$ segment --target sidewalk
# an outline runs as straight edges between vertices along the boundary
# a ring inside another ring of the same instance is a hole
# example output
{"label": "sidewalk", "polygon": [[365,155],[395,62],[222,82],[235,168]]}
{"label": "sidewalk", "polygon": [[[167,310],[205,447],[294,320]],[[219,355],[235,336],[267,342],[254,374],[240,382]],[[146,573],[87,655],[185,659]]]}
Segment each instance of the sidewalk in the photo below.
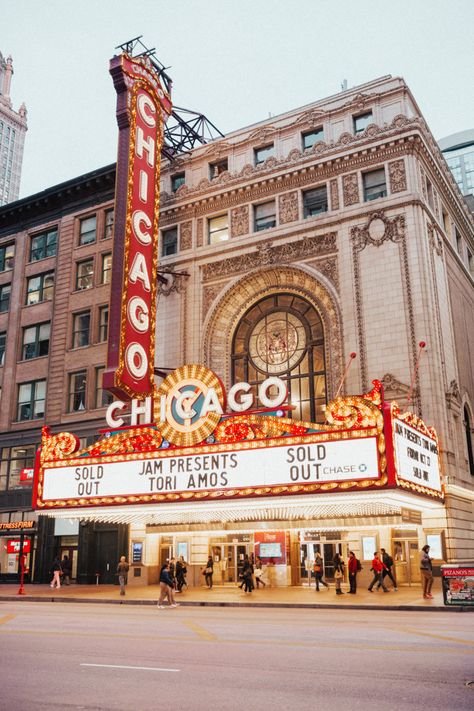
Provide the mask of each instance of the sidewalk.
{"label": "sidewalk", "polygon": [[[175,596],[177,602],[184,606],[259,607],[304,608],[335,608],[422,611],[474,611],[474,608],[449,606],[444,606],[439,580],[436,580],[433,600],[423,599],[420,587],[402,587],[396,592],[392,590],[387,594],[381,590],[371,593],[365,588],[359,588],[356,595],[345,594],[341,596],[336,596],[334,587],[316,592],[314,586],[309,587],[272,588],[256,589],[250,594],[245,593],[236,586],[215,586],[210,590],[204,587],[195,587]],[[18,595],[19,584],[1,584],[0,589],[0,601],[9,600],[45,602],[108,603],[134,605],[155,605],[159,595],[159,585],[127,586],[126,596],[119,596],[119,587],[115,585],[77,585],[63,586],[59,589],[51,589],[49,585],[25,585],[25,595]]]}

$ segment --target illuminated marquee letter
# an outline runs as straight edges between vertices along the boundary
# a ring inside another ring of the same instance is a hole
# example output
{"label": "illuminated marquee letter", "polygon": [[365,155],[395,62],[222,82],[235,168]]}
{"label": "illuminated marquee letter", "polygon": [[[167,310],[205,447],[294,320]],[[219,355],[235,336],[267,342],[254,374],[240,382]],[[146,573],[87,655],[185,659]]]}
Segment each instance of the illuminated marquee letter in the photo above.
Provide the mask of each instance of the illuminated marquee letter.
{"label": "illuminated marquee letter", "polygon": [[156,114],[156,110],[155,106],[153,102],[147,94],[139,94],[137,102],[137,106],[141,117],[148,127],[156,127],[156,118],[151,114]]}
{"label": "illuminated marquee letter", "polygon": [[138,343],[130,343],[127,348],[125,354],[127,368],[132,376],[138,379],[142,378],[146,374],[148,367],[148,362],[147,355],[143,347]]}
{"label": "illuminated marquee letter", "polygon": [[114,415],[115,411],[123,409],[124,403],[120,401],[113,401],[108,407],[106,413],[106,421],[108,425],[111,429],[123,426],[124,422],[123,418],[114,419]]}
{"label": "illuminated marquee letter", "polygon": [[[285,402],[288,393],[286,384],[279,378],[275,377],[271,377],[263,381],[259,387],[258,395],[261,403],[264,407],[271,408],[279,407],[281,405]],[[277,387],[277,394],[272,398],[268,397],[267,392],[272,387]]]}
{"label": "illuminated marquee letter", "polygon": [[[132,218],[132,225],[134,234],[137,238],[143,245],[147,245],[151,243],[152,239],[151,235],[149,233],[142,230],[141,226],[142,222],[148,230],[152,227],[152,223],[150,219],[146,213],[141,210],[138,210],[133,213]],[[140,189],[141,192],[141,186]]]}
{"label": "illuminated marquee letter", "polygon": [[137,129],[136,151],[136,155],[141,158],[143,158],[143,152],[145,151],[147,155],[146,159],[147,163],[150,167],[154,167],[155,155],[155,142],[152,136],[150,136],[145,140],[143,129],[139,126]]}
{"label": "illuminated marquee letter", "polygon": [[133,264],[129,276],[129,280],[134,283],[138,280],[142,281],[143,286],[146,291],[150,291],[150,283],[148,274],[147,265],[144,255],[140,252],[136,252]]}
{"label": "illuminated marquee letter", "polygon": [[[228,393],[228,403],[231,409],[236,412],[242,412],[250,408],[253,404],[253,395],[248,393],[251,387],[248,383],[235,383],[230,389]],[[239,401],[236,400],[236,396],[239,392],[246,393],[241,396]]]}
{"label": "illuminated marquee letter", "polygon": [[132,297],[127,305],[129,319],[133,327],[139,332],[147,332],[149,325],[149,316],[148,307],[145,301],[140,297]]}

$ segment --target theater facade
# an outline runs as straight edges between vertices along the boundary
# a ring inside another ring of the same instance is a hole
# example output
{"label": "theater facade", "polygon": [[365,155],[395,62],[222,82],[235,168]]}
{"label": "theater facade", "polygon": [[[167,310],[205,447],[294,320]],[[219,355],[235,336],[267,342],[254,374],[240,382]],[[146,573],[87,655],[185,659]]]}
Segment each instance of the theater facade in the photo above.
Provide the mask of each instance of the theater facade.
{"label": "theater facade", "polygon": [[[72,555],[77,582],[113,582],[117,558],[125,553],[133,564],[131,584],[155,584],[160,564],[171,556],[184,555],[190,565],[190,582],[201,584],[200,570],[212,554],[216,583],[234,584],[245,553],[261,555],[275,585],[299,585],[307,579],[307,567],[318,549],[331,579],[333,553],[353,550],[364,563],[382,546],[394,556],[399,584],[419,583],[418,550],[428,541],[437,564],[474,559],[474,471],[473,444],[474,222],[408,87],[401,78],[384,77],[234,132],[162,164],[159,182],[160,215],[153,366],[157,369],[151,394],[142,389],[133,408],[120,406],[101,386],[107,364],[107,310],[124,293],[110,285],[110,261],[120,223],[112,188],[118,181],[114,165],[52,189],[0,209],[0,246],[16,245],[12,272],[0,273],[0,286],[11,282],[15,296],[0,317],[0,331],[5,332],[0,440],[7,472],[16,471],[19,449],[30,448],[23,464],[31,467],[37,445],[34,511],[20,485],[4,490],[2,521],[34,521],[30,565],[40,581],[56,551]],[[50,323],[47,353],[35,334],[35,358],[25,358],[25,330]],[[52,232],[57,236],[38,260],[30,249]],[[146,325],[147,304],[132,312],[139,327]],[[39,297],[32,297],[32,277],[40,278]],[[139,360],[131,365],[145,377]]]}

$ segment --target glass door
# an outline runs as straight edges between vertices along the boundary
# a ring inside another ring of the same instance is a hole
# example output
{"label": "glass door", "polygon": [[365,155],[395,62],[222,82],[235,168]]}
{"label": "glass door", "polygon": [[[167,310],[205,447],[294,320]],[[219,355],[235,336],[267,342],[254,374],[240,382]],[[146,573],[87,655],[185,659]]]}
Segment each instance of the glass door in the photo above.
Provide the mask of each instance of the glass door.
{"label": "glass door", "polygon": [[324,563],[324,577],[330,579],[334,579],[334,565],[333,561],[336,553],[342,554],[342,543],[338,542],[333,542],[329,543],[323,543],[323,552],[322,552]]}

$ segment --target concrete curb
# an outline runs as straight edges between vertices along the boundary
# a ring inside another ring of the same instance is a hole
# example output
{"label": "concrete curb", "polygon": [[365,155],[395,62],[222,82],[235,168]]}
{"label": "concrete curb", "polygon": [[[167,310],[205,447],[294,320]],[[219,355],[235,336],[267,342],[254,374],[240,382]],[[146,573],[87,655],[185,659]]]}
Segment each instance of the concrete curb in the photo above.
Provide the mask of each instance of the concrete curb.
{"label": "concrete curb", "polygon": [[[324,604],[312,603],[243,602],[209,601],[181,601],[179,607],[201,607],[258,608],[291,609],[332,609],[367,610],[433,612],[474,612],[474,608],[466,606],[437,606],[397,605],[344,604],[328,603]],[[0,596],[0,603],[3,601],[32,602],[98,604],[106,604],[136,606],[156,606],[156,600],[138,599],[103,599],[79,597],[75,598],[70,597],[28,596],[9,595],[11,596]]]}

